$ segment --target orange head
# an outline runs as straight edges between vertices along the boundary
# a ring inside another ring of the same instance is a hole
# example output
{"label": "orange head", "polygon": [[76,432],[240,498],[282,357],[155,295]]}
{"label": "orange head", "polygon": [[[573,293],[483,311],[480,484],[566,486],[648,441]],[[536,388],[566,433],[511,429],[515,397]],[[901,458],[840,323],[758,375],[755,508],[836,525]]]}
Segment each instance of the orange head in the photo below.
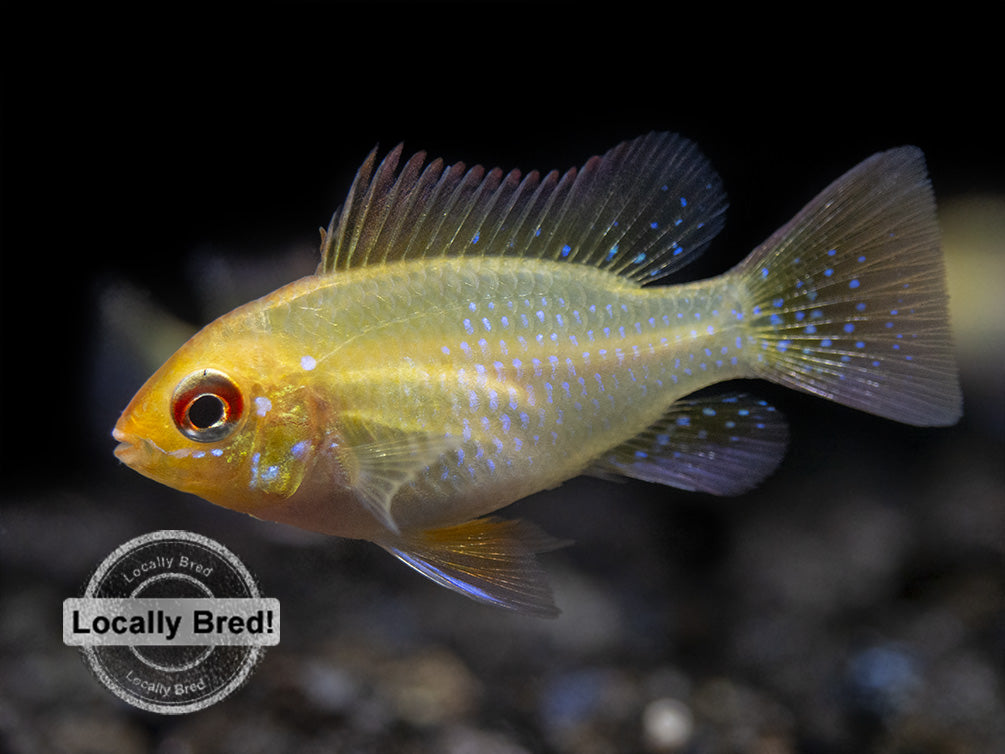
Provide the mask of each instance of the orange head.
{"label": "orange head", "polygon": [[165,485],[200,496],[219,505],[271,519],[269,507],[294,495],[314,461],[324,433],[318,433],[318,402],[310,398],[311,390],[300,381],[291,380],[283,358],[263,340],[247,343],[235,342],[213,324],[197,334],[148,379],[123,412],[112,433],[119,444],[114,454],[136,471]]}

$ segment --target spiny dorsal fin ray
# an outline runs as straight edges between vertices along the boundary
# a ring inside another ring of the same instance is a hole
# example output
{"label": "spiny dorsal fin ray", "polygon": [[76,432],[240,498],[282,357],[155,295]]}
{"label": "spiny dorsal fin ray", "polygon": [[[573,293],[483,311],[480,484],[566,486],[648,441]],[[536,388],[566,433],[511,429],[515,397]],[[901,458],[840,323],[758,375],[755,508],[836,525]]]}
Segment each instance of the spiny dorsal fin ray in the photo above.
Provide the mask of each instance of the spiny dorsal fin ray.
{"label": "spiny dorsal fin ray", "polygon": [[434,160],[423,168],[425,153],[414,154],[398,172],[402,146],[395,147],[375,169],[376,150],[372,151],[358,172],[343,208],[334,216],[323,238],[320,274],[369,265],[441,256],[510,256],[582,263],[620,274],[641,284],[664,278],[697,257],[722,226],[726,202],[718,176],[692,142],[673,134],[655,133],[617,145],[601,157],[590,158],[581,169],[547,173],[493,170]]}
{"label": "spiny dorsal fin ray", "polygon": [[592,471],[602,475],[612,473],[693,491],[700,491],[718,495],[736,495],[755,487],[776,468],[784,454],[788,436],[786,423],[780,414],[766,402],[743,394],[731,394],[692,397],[675,402],[662,418],[644,432],[606,454],[593,465]]}
{"label": "spiny dorsal fin ray", "polygon": [[404,532],[396,539],[380,542],[382,546],[405,563],[437,583],[477,601],[540,617],[556,617],[558,612],[545,574],[535,555],[567,544],[548,535],[532,524],[522,521],[490,517],[477,519],[458,525],[417,532]]}

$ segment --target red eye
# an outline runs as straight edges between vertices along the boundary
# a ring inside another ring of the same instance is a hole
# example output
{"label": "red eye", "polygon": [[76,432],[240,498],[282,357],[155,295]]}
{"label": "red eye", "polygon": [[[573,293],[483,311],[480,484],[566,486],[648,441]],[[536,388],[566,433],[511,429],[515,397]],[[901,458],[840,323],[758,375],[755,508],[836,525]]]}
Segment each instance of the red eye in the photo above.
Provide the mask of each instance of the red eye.
{"label": "red eye", "polygon": [[213,442],[224,438],[234,430],[244,414],[244,401],[240,389],[225,373],[212,369],[203,369],[189,375],[180,382],[173,395],[171,405],[174,422],[180,431],[187,437],[199,442]]}

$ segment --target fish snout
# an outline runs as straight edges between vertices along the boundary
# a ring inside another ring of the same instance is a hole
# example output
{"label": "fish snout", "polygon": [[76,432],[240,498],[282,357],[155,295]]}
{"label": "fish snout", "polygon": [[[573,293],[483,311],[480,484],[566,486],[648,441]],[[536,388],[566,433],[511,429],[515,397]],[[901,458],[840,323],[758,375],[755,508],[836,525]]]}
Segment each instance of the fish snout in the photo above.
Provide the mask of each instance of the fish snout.
{"label": "fish snout", "polygon": [[127,465],[131,465],[136,460],[140,451],[138,439],[116,426],[112,432],[112,436],[118,443],[113,452],[118,459]]}

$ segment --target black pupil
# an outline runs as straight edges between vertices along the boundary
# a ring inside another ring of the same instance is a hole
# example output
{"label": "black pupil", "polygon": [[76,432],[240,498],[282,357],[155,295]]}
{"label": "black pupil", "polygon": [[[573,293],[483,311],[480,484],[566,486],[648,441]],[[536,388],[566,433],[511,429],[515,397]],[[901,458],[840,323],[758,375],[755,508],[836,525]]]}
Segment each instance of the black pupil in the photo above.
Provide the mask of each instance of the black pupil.
{"label": "black pupil", "polygon": [[200,396],[193,401],[188,410],[188,420],[195,429],[203,429],[213,426],[224,417],[225,407],[223,400],[218,396],[207,394]]}

